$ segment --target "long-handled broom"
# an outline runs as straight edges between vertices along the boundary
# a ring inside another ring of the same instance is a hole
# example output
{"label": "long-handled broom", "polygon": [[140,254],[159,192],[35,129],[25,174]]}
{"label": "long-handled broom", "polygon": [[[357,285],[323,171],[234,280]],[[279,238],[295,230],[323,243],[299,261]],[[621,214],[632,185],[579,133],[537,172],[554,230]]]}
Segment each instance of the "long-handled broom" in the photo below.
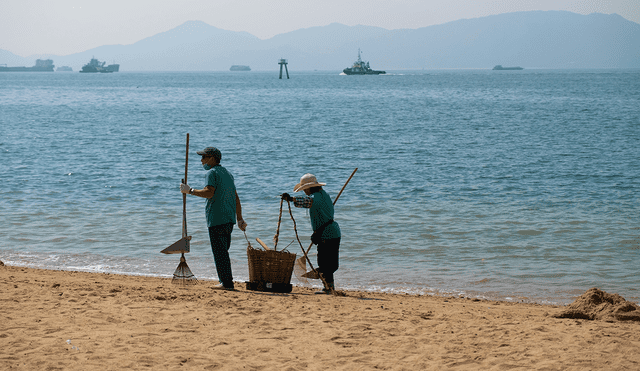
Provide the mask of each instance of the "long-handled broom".
{"label": "long-handled broom", "polygon": [[[190,244],[191,236],[188,236],[187,230],[186,213],[186,194],[183,194],[183,208],[182,231],[182,238],[170,246],[161,251],[162,253],[171,254],[181,253],[180,262],[173,275],[172,283],[185,285],[188,284],[196,284],[197,280],[187,264],[184,254],[190,252]],[[185,175],[181,182],[187,184],[188,162],[189,139],[189,135],[187,132],[186,139],[186,150],[185,171]]]}

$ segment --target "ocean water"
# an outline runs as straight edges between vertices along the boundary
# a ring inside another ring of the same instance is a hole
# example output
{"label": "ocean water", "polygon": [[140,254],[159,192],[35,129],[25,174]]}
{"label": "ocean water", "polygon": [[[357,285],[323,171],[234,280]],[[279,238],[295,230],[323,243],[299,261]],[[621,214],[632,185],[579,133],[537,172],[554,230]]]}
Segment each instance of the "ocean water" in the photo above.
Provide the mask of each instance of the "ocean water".
{"label": "ocean water", "polygon": [[[180,257],[158,253],[181,237],[182,198],[178,188],[185,166],[185,136],[190,133],[188,184],[202,189],[205,174],[195,150],[216,145],[223,153],[222,163],[234,174],[252,246],[257,236],[272,246],[278,220],[281,192],[290,192],[305,172],[314,173],[334,198],[353,170],[359,169],[336,204],[336,218],[343,232],[340,266],[335,278],[338,288],[431,295],[456,295],[514,301],[567,304],[592,286],[620,294],[628,300],[640,302],[640,70],[406,71],[380,76],[345,76],[335,72],[291,72],[291,79],[279,79],[275,72],[149,73],[80,74],[76,73],[2,73],[0,79],[0,260],[9,265],[55,269],[171,277]],[[188,230],[193,239],[187,263],[199,279],[217,279],[204,218],[204,199],[187,197]],[[245,234],[234,229],[231,255],[235,281],[248,280]],[[302,255],[285,202],[278,247]],[[303,245],[307,248],[311,231],[306,210],[292,210]],[[303,283],[294,276],[292,284],[319,286],[317,282]]]}

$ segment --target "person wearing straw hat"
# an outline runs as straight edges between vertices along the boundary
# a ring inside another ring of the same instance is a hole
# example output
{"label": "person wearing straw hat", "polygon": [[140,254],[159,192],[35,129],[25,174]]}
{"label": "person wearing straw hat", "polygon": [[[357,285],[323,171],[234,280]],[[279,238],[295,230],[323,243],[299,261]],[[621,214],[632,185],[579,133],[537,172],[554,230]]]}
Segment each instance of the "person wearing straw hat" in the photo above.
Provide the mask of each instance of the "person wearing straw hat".
{"label": "person wearing straw hat", "polygon": [[218,276],[223,288],[227,290],[234,290],[234,285],[229,254],[233,225],[237,222],[238,226],[242,231],[246,230],[247,224],[242,217],[242,208],[236,189],[233,175],[224,167],[220,165],[221,153],[216,147],[208,147],[201,151],[197,151],[197,154],[202,156],[201,163],[207,172],[205,176],[205,188],[200,190],[192,188],[187,184],[181,183],[180,188],[181,192],[207,199],[205,211],[211,245]]}
{"label": "person wearing straw hat", "polygon": [[339,267],[339,249],[341,238],[341,231],[338,223],[334,221],[334,208],[331,198],[327,192],[322,187],[327,183],[319,183],[314,175],[307,173],[302,176],[299,183],[295,185],[294,192],[304,191],[307,196],[302,196],[292,197],[287,193],[282,194],[282,199],[293,202],[296,207],[309,209],[311,226],[314,232],[311,238],[313,243],[317,245],[317,257],[318,271],[323,276],[326,283],[329,287],[324,287],[320,293],[330,293],[335,289],[334,278],[334,274]]}

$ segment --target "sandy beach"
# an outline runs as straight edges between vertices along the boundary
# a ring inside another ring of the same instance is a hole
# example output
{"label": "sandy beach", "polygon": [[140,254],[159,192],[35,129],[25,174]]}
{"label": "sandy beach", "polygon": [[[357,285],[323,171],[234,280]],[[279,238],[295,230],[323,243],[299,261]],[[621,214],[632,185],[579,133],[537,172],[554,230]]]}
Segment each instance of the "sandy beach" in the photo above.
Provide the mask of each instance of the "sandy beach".
{"label": "sandy beach", "polygon": [[519,303],[486,301],[464,298],[379,294],[347,291],[344,296],[315,295],[313,290],[296,287],[290,295],[248,291],[239,283],[235,292],[215,289],[217,281],[202,281],[192,286],[174,285],[171,279],[0,266],[0,316],[0,369],[39,370],[320,370],[328,369],[353,370],[385,369],[390,370],[497,370],[512,369],[535,370],[640,370],[640,321],[566,319],[554,317],[567,307]]}

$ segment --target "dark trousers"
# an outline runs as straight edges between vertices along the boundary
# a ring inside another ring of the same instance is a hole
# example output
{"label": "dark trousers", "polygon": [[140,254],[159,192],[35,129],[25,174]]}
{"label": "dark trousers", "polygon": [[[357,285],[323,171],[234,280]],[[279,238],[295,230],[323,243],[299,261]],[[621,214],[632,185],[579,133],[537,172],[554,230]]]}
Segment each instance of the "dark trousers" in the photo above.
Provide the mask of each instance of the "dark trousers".
{"label": "dark trousers", "polygon": [[332,239],[324,240],[317,246],[317,258],[318,270],[329,284],[334,283],[334,272],[338,270],[339,266],[339,247],[341,238],[336,238]]}
{"label": "dark trousers", "polygon": [[225,288],[234,288],[230,259],[228,251],[231,244],[231,233],[233,229],[233,222],[225,224],[209,227],[209,234],[214,260],[219,280]]}

